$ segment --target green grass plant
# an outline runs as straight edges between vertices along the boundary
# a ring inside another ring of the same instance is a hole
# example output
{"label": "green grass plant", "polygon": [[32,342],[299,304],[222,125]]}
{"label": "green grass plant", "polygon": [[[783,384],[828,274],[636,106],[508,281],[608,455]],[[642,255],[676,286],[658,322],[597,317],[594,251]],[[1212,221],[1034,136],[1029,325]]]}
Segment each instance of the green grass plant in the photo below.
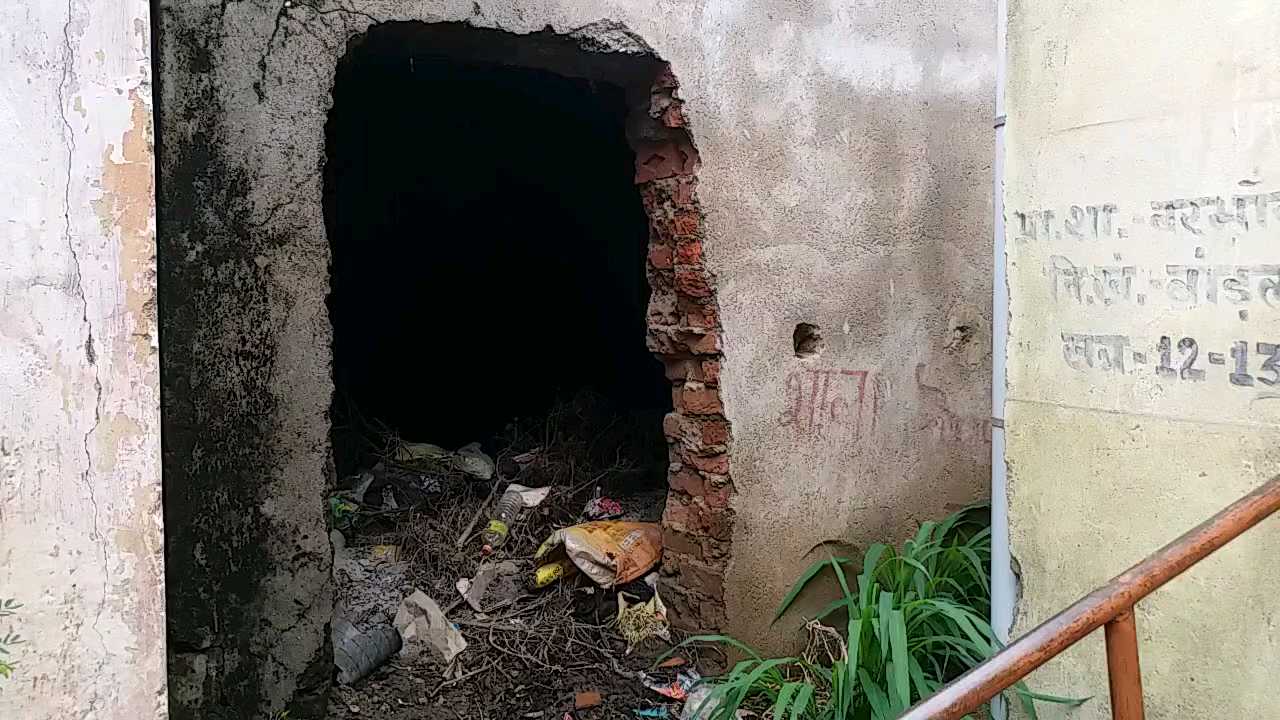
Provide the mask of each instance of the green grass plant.
{"label": "green grass plant", "polygon": [[[717,643],[736,648],[743,658],[722,676],[708,679],[712,690],[700,709],[707,720],[733,720],[739,710],[750,710],[766,720],[890,720],[994,654],[1000,645],[989,622],[991,534],[987,507],[975,506],[956,513],[941,522],[927,522],[900,548],[875,543],[858,559],[831,557],[815,562],[803,573],[783,599],[773,620],[778,621],[807,587],[826,574],[834,575],[841,594],[807,620],[808,647],[800,656],[767,658],[735,639],[724,635],[696,635],[683,643]],[[1021,682],[1005,695],[1020,704],[1028,718],[1037,719],[1037,701],[1075,705],[1085,701],[1034,693]]]}

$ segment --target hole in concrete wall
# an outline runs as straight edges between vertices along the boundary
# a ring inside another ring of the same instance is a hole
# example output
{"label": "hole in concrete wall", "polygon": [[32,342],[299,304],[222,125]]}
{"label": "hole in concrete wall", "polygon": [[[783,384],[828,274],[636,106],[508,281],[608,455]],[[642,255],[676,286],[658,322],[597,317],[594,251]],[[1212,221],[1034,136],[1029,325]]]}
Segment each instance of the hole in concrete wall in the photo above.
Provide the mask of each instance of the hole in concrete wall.
{"label": "hole in concrete wall", "polygon": [[[729,456],[732,438],[719,393],[722,338],[713,277],[703,262],[703,214],[697,190],[698,159],[670,68],[624,27],[604,22],[566,34],[517,35],[454,24],[388,23],[355,37],[338,66],[326,132],[324,193],[280,204],[253,225],[244,209],[307,182],[313,163],[257,165],[263,141],[245,114],[222,111],[216,87],[189,107],[212,132],[188,133],[184,120],[169,128],[162,262],[166,340],[166,492],[173,689],[178,717],[201,717],[222,706],[274,716],[285,697],[300,717],[329,685],[344,631],[385,625],[408,588],[419,588],[448,607],[457,598],[456,582],[479,572],[480,538],[466,527],[495,484],[472,476],[451,452],[474,441],[506,480],[554,488],[550,499],[515,524],[497,555],[531,574],[533,549],[553,530],[585,520],[585,505],[598,493],[615,498],[627,519],[662,521],[661,589],[673,624],[684,629],[720,629],[734,518]],[[316,105],[291,101],[323,91],[321,74],[277,65],[266,73],[306,85],[295,96],[285,83],[264,83],[261,100],[309,128]],[[612,594],[543,593],[538,617],[570,617],[588,597],[593,627],[611,628]],[[476,706],[510,708],[485,697],[508,696],[522,667],[497,665],[467,683]],[[576,675],[518,697],[521,707],[552,707],[583,678]],[[328,520],[337,527],[333,574],[339,610],[329,615],[328,544],[317,530]],[[333,346],[308,304],[326,279]],[[560,646],[538,649],[552,664],[582,663],[589,648]],[[384,576],[374,548],[398,546],[403,569]],[[329,483],[325,431],[329,433],[338,486]],[[462,604],[449,617],[465,620],[483,612]],[[332,386],[317,360],[332,352]],[[315,406],[333,388],[328,418]],[[323,207],[326,238],[314,221]],[[298,136],[298,148],[320,139]],[[319,262],[329,244],[330,268]]]}
{"label": "hole in concrete wall", "polygon": [[818,355],[824,347],[824,342],[818,325],[803,322],[797,324],[793,333],[793,347],[795,355],[800,358],[806,358]]}
{"label": "hole in concrete wall", "polygon": [[623,131],[626,107],[621,88],[540,71],[404,54],[369,42],[342,65],[329,128],[328,212],[333,251],[334,376],[337,389],[335,455],[340,471],[349,472],[366,459],[360,439],[349,436],[359,422],[384,425],[405,438],[456,447],[475,440],[487,446],[512,420],[545,415],[554,403],[588,390],[617,412],[645,415],[650,433],[660,440],[660,419],[671,403],[660,365],[645,347],[647,221],[632,179],[634,158]]}
{"label": "hole in concrete wall", "polygon": [[621,87],[533,69],[439,56],[401,32],[373,33],[340,64],[327,133],[326,216],[332,248],[331,316],[334,330],[334,457],[340,476],[349,476],[376,463],[388,435],[452,449],[476,441],[494,458],[508,450],[513,436],[542,430],[553,413],[589,414],[598,427],[632,428],[607,442],[627,442],[627,447],[597,448],[601,452],[629,454],[625,460],[662,492],[666,453],[660,420],[672,403],[662,367],[645,346],[647,219],[633,180],[635,159],[625,134],[627,100]]}

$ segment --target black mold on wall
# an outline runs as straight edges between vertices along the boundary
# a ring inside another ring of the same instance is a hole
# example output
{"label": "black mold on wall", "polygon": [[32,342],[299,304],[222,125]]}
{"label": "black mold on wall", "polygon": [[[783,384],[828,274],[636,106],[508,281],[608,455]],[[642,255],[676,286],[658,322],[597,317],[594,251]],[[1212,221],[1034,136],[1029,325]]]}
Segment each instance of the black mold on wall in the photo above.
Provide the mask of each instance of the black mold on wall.
{"label": "black mold on wall", "polygon": [[[262,613],[262,582],[280,571],[268,550],[271,522],[263,516],[263,492],[279,461],[274,435],[279,407],[271,386],[278,350],[276,310],[289,298],[255,259],[268,248],[290,242],[249,224],[249,191],[254,181],[252,170],[226,163],[222,151],[237,133],[223,122],[222,96],[211,63],[223,44],[217,6],[206,8],[199,22],[177,22],[169,8],[161,7],[157,16],[158,154],[158,256],[161,341],[162,431],[166,549],[167,614],[170,674],[170,713],[175,720],[261,717],[262,666],[271,662],[258,641],[273,625]],[[322,691],[328,688],[331,658],[325,653],[315,657],[299,683],[297,708],[323,708]],[[329,558],[313,559],[327,567]]]}

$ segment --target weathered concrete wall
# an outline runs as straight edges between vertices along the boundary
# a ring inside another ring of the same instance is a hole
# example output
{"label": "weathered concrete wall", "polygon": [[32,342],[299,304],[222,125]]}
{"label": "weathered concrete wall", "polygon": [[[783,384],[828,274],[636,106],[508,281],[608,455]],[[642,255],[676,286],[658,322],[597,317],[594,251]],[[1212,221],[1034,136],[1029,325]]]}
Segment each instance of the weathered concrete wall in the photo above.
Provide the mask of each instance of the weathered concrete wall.
{"label": "weathered concrete wall", "polygon": [[[274,709],[308,684],[294,678],[322,656],[327,547],[320,498],[326,477],[329,330],[323,304],[328,253],[321,213],[323,130],[336,65],[350,39],[379,20],[457,21],[519,33],[572,30],[605,20],[622,24],[671,64],[702,164],[697,178],[706,262],[716,275],[724,337],[721,394],[733,432],[733,557],[724,586],[728,629],[753,642],[777,642],[791,633],[762,626],[803,560],[820,544],[898,537],[913,524],[985,495],[989,467],[990,125],[994,36],[991,2],[795,3],[509,0],[335,3],[162,1],[162,263],[171,313],[166,319],[167,453],[173,550],[169,561],[179,706],[260,693]],[[795,358],[791,334],[799,321],[820,325],[826,346],[816,358]],[[264,673],[249,666],[267,656],[274,664]]]}
{"label": "weathered concrete wall", "polygon": [[16,616],[0,621],[0,636],[12,628],[27,641],[11,648],[17,666],[11,679],[0,678],[0,717],[38,720],[78,717],[106,720],[157,720],[166,717],[163,553],[160,470],[158,344],[156,323],[154,181],[149,9],[146,0],[100,0],[93,2],[9,2],[0,7],[0,289],[0,596],[23,603]]}
{"label": "weathered concrete wall", "polygon": [[[1280,66],[1274,61],[1280,6],[1266,0],[1230,0],[1212,4],[1155,0],[1018,0],[1010,2],[1006,208],[1011,310],[1007,420],[1012,551],[1020,564],[1023,591],[1015,633],[1023,632],[1280,471],[1275,353],[1280,330],[1280,193],[1280,91]],[[1274,684],[1280,651],[1280,578],[1271,569],[1280,551],[1280,528],[1274,521],[1250,533],[1140,605],[1137,614],[1149,718],[1276,718]],[[1038,690],[1095,698],[1072,718],[1110,718],[1101,633],[1033,677]]]}

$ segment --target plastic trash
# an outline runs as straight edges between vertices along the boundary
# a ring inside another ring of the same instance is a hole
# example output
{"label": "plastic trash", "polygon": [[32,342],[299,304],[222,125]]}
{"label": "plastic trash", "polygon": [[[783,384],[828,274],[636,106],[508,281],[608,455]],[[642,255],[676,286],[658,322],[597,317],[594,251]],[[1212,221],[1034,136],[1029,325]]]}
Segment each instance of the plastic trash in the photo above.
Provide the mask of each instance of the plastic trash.
{"label": "plastic trash", "polygon": [[646,674],[642,677],[642,683],[651,690],[671,699],[683,701],[690,697],[692,693],[705,687],[699,685],[702,677],[696,670],[690,669],[678,672],[675,680],[668,684],[656,681]]}
{"label": "plastic trash", "polygon": [[395,617],[394,625],[402,640],[401,657],[415,657],[425,649],[429,649],[447,664],[468,646],[458,627],[448,620],[436,602],[419,589],[403,600]]}
{"label": "plastic trash", "polygon": [[334,662],[338,670],[337,677],[339,684],[348,685],[366,677],[402,648],[401,636],[392,625],[383,623],[363,631],[357,628],[344,618],[335,617],[331,627],[331,633],[334,649]]}
{"label": "plastic trash", "polygon": [[401,554],[400,547],[396,545],[385,545],[375,545],[368,548],[367,554],[367,558],[371,563],[395,562],[399,562],[401,558]]}
{"label": "plastic trash", "polygon": [[510,484],[499,499],[488,525],[481,535],[485,554],[489,553],[504,544],[509,534],[511,523],[515,520],[522,509],[535,507],[546,499],[550,492],[550,487],[533,489],[517,484]]}
{"label": "plastic trash", "polygon": [[712,697],[713,687],[703,684],[688,693],[679,720],[710,720],[721,705],[719,699]]}
{"label": "plastic trash", "polygon": [[589,501],[584,508],[583,514],[587,519],[596,520],[610,519],[620,517],[623,513],[623,509],[617,501],[611,498],[605,497],[598,497]]}
{"label": "plastic trash", "polygon": [[376,478],[373,472],[365,471],[358,478],[353,487],[351,494],[352,500],[356,503],[363,503],[365,494]]}
{"label": "plastic trash", "polygon": [[425,460],[442,460],[451,457],[452,453],[438,446],[428,443],[403,443],[397,448],[395,457],[397,461],[406,462]]}
{"label": "plastic trash", "polygon": [[543,588],[563,578],[576,574],[578,570],[571,560],[566,557],[540,566],[535,570],[533,584],[534,588]]}
{"label": "plastic trash", "polygon": [[427,461],[446,462],[456,469],[483,480],[492,479],[495,469],[494,461],[482,451],[479,443],[472,442],[462,447],[455,452],[451,452],[439,446],[428,443],[402,443],[396,448],[395,460],[402,463],[410,463]]}
{"label": "plastic trash", "polygon": [[596,584],[606,589],[629,582],[644,575],[660,561],[662,552],[662,532],[659,524],[616,521],[596,521],[556,530],[538,549],[534,559],[546,558],[562,546],[567,557]]}
{"label": "plastic trash", "polygon": [[671,641],[666,609],[656,589],[656,573],[652,573],[644,580],[655,591],[648,601],[628,604],[625,592],[619,592],[617,597],[618,603],[617,625],[627,644],[626,654],[630,654],[635,647],[652,638],[656,637],[670,643]]}
{"label": "plastic trash", "polygon": [[457,469],[481,480],[488,480],[492,478],[495,471],[495,464],[492,458],[483,452],[479,444],[473,442],[459,449],[453,458],[453,466]]}
{"label": "plastic trash", "polygon": [[501,563],[483,563],[477,570],[473,579],[462,578],[458,580],[456,587],[471,608],[478,613],[483,611],[482,602],[487,594],[493,581],[499,577],[513,575],[519,571],[515,562],[505,561]]}

